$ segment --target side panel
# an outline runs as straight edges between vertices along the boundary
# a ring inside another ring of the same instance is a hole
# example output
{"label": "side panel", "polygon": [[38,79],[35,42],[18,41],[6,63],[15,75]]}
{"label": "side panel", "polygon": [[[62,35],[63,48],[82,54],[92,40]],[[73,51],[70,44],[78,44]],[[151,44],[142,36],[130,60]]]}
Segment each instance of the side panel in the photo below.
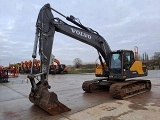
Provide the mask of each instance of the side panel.
{"label": "side panel", "polygon": [[135,61],[132,66],[131,65],[130,71],[137,71],[138,74],[144,74],[143,67],[142,66],[142,62],[140,61]]}

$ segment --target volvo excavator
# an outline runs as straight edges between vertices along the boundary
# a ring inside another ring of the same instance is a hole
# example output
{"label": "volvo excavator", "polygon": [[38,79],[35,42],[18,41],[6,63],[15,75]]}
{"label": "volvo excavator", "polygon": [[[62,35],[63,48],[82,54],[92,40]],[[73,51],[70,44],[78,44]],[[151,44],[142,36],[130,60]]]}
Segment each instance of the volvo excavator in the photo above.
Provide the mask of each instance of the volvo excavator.
{"label": "volvo excavator", "polygon": [[[100,62],[102,66],[103,72],[102,77],[94,80],[86,81],[82,84],[82,89],[86,92],[92,92],[109,89],[109,91],[113,98],[123,99],[145,92],[151,90],[151,81],[149,80],[133,79],[129,79],[129,78],[145,76],[147,75],[147,71],[146,66],[143,66],[141,61],[137,61],[134,59],[134,55],[133,51],[129,50],[123,50],[111,51],[110,47],[105,39],[96,31],[81,24],[79,20],[73,16],[66,16],[51,7],[49,3],[43,6],[39,12],[36,24],[36,29],[34,45],[32,57],[34,61],[37,55],[37,47],[39,43],[40,67],[40,74],[32,74],[32,69],[30,75],[28,77],[31,83],[31,91],[29,95],[29,100],[33,103],[38,106],[52,115],[55,115],[72,110],[66,106],[59,101],[56,93],[48,91],[51,87],[48,82],[49,67],[52,48],[53,41],[55,32],[59,32],[65,35],[92,46],[97,50]],[[62,16],[68,21],[74,25],[70,25],[58,17],[54,17],[52,11],[56,12]]]}

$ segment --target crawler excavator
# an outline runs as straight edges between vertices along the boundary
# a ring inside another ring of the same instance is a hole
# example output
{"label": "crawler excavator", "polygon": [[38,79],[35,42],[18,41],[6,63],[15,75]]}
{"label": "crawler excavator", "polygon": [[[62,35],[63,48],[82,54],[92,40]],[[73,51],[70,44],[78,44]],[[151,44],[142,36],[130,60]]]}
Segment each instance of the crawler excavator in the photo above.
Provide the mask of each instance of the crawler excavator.
{"label": "crawler excavator", "polygon": [[[82,85],[82,89],[86,92],[93,92],[98,90],[103,90],[108,86],[110,94],[115,98],[123,99],[151,90],[151,80],[131,79],[128,80],[128,78],[138,77],[147,75],[147,71],[146,67],[142,67],[142,61],[135,61],[133,51],[129,50],[123,50],[111,51],[110,47],[105,39],[97,32],[92,29],[85,26],[81,24],[79,20],[72,16],[67,17],[54,9],[50,7],[50,4],[45,4],[41,9],[38,16],[36,24],[36,29],[34,45],[32,57],[34,61],[36,57],[37,51],[37,44],[39,43],[40,66],[41,66],[39,74],[33,74],[31,69],[31,74],[27,76],[29,77],[31,84],[31,91],[29,95],[29,100],[33,103],[46,111],[52,115],[55,115],[72,110],[66,106],[59,101],[57,95],[53,92],[48,92],[51,87],[48,82],[49,65],[52,48],[53,40],[55,32],[59,32],[65,35],[80,41],[94,47],[97,50],[102,67],[103,71],[103,76],[104,77],[88,81],[85,81]],[[53,16],[52,11],[56,12],[62,16],[67,20],[74,25],[70,25],[59,18]],[[105,67],[104,62],[106,65]]]}
{"label": "crawler excavator", "polygon": [[[67,74],[68,72],[68,68],[65,64],[61,64],[59,60],[54,58],[53,62],[50,66],[49,70],[49,74]],[[57,65],[54,64],[55,62],[56,64]]]}

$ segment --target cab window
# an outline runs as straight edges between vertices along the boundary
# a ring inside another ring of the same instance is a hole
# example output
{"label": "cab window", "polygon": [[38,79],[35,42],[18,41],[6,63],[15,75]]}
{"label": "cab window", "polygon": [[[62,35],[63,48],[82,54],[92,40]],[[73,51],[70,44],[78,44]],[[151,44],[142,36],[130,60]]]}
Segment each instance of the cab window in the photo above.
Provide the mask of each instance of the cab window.
{"label": "cab window", "polygon": [[111,68],[121,68],[121,55],[118,53],[114,53],[113,55],[112,53],[111,60]]}
{"label": "cab window", "polygon": [[125,51],[127,52],[124,52],[124,69],[128,70],[130,68],[134,61],[134,56],[133,52],[129,51]]}

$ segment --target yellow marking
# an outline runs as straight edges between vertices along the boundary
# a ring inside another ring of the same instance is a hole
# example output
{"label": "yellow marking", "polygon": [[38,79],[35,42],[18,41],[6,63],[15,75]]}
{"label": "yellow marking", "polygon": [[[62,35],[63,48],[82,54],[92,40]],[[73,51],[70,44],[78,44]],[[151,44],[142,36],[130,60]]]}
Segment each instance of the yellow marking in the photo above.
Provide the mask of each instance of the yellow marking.
{"label": "yellow marking", "polygon": [[142,62],[140,61],[135,61],[132,66],[131,65],[130,71],[137,71],[139,75],[140,74],[144,74],[142,67],[143,69],[142,64]]}

